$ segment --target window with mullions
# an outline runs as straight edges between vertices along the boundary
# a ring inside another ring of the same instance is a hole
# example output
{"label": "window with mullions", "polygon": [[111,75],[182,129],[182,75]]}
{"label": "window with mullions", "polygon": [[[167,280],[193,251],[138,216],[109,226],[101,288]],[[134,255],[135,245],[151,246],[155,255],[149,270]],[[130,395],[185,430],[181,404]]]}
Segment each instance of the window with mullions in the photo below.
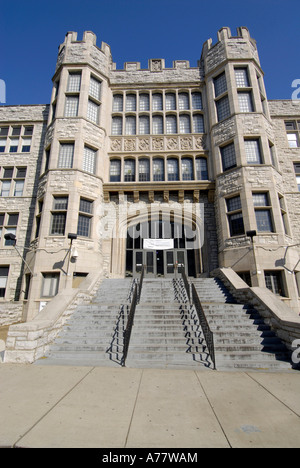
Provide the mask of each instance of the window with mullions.
{"label": "window with mullions", "polygon": [[79,97],[77,96],[66,96],[65,107],[64,117],[77,117],[78,113]]}
{"label": "window with mullions", "polygon": [[168,159],[167,163],[168,173],[168,181],[178,181],[179,179],[179,173],[178,160],[176,159]]}
{"label": "window with mullions", "polygon": [[245,113],[254,111],[252,99],[252,93],[250,92],[239,92],[238,94],[239,106],[240,112]]}
{"label": "window with mullions", "polygon": [[265,279],[266,287],[276,295],[283,296],[281,297],[286,297],[286,294],[284,289],[283,276],[283,272],[281,271],[266,271],[264,272],[265,276]]}
{"label": "window with mullions", "polygon": [[126,111],[130,111],[135,112],[136,110],[136,95],[134,94],[128,94],[126,97]]}
{"label": "window with mullions", "polygon": [[208,180],[208,174],[207,159],[205,158],[196,158],[196,172],[197,180]]}
{"label": "window with mullions", "polygon": [[139,99],[139,110],[142,111],[149,111],[150,109],[149,98],[149,94],[140,94]]}
{"label": "window with mullions", "polygon": [[231,115],[230,108],[230,106],[228,96],[225,96],[217,101],[216,102],[217,114],[219,122],[227,118]]}
{"label": "window with mullions", "polygon": [[181,134],[186,134],[191,133],[190,116],[188,115],[180,115],[179,118],[179,130]]}
{"label": "window with mullions", "polygon": [[222,73],[214,79],[215,98],[226,92],[227,90],[227,84],[225,72]]}
{"label": "window with mullions", "polygon": [[119,160],[111,160],[110,163],[110,182],[120,182],[121,180],[121,161]]}
{"label": "window with mullions", "polygon": [[176,116],[172,115],[167,115],[166,118],[166,133],[169,134],[173,134],[177,133],[177,120]]}
{"label": "window with mullions", "polygon": [[236,196],[226,200],[227,206],[227,213],[231,237],[245,234],[244,224],[242,210],[242,206],[240,196]]}
{"label": "window with mullions", "polygon": [[194,179],[193,172],[193,160],[190,158],[182,158],[181,162],[182,176],[182,180],[192,180]]}
{"label": "window with mullions", "polygon": [[60,146],[58,162],[58,168],[69,168],[69,169],[73,167],[74,143],[61,143]]}
{"label": "window with mullions", "polygon": [[52,235],[64,235],[65,233],[66,222],[68,205],[68,197],[62,197],[56,196],[58,197],[54,197],[53,208],[51,215],[52,217],[50,233]]}
{"label": "window with mullions", "polygon": [[163,103],[162,94],[158,93],[152,95],[152,110],[155,111],[163,110]]}
{"label": "window with mullions", "polygon": [[112,118],[112,135],[122,135],[122,117],[121,117],[116,116]]}
{"label": "window with mullions", "polygon": [[262,159],[260,147],[260,143],[258,139],[254,139],[252,140],[245,140],[245,147],[247,163],[250,165],[253,164],[262,164]]}
{"label": "window with mullions", "polygon": [[194,114],[193,117],[193,132],[196,133],[205,133],[204,124],[204,120],[203,115],[199,114]]}
{"label": "window with mullions", "polygon": [[178,98],[178,106],[179,110],[189,110],[190,106],[189,105],[189,97],[188,93],[179,93]]}
{"label": "window with mullions", "polygon": [[[4,236],[6,234],[11,234],[16,235],[17,228],[19,217],[19,213],[1,213],[0,216],[0,237]],[[14,241],[10,240],[5,240],[4,245],[6,246],[10,246],[14,245]]]}
{"label": "window with mullions", "polygon": [[176,95],[173,93],[166,93],[165,98],[166,106],[166,110],[168,111],[172,110],[176,110]]}
{"label": "window with mullions", "polygon": [[230,144],[221,148],[221,152],[223,168],[223,172],[230,169],[236,167],[237,163],[236,162],[236,156],[234,142]]}
{"label": "window with mullions", "polygon": [[97,151],[86,146],[84,147],[83,162],[82,169],[87,172],[91,174],[95,174],[96,163],[96,159]]}
{"label": "window with mullions", "polygon": [[145,135],[150,133],[150,125],[149,116],[145,115],[143,115],[139,117],[139,134]]}
{"label": "window with mullions", "polygon": [[77,234],[80,236],[86,237],[90,237],[91,224],[92,220],[93,201],[88,200],[83,198],[80,198],[80,202],[79,211],[78,221]]}
{"label": "window with mullions", "polygon": [[124,162],[124,181],[127,182],[135,182],[135,171],[136,161],[133,159],[126,159]]}
{"label": "window with mullions", "polygon": [[67,92],[72,93],[78,93],[80,92],[81,80],[81,73],[69,73],[69,77],[68,81]]}
{"label": "window with mullions", "polygon": [[202,94],[198,92],[193,92],[192,95],[192,108],[195,110],[202,110],[203,108],[202,98]]}
{"label": "window with mullions", "polygon": [[274,232],[272,217],[272,212],[269,201],[269,193],[253,193],[253,202],[254,206],[257,225],[257,232]]}
{"label": "window with mullions", "polygon": [[56,296],[58,292],[59,284],[60,273],[42,273],[43,279],[42,289],[41,296],[44,297],[52,297]]}
{"label": "window with mullions", "polygon": [[113,96],[113,112],[122,112],[123,110],[123,96],[122,94],[118,94]]}
{"label": "window with mullions", "polygon": [[153,159],[153,181],[163,181],[165,180],[164,169],[164,160],[160,158],[157,158]]}
{"label": "window with mullions", "polygon": [[248,72],[247,68],[235,68],[235,74],[236,84],[237,88],[246,88],[250,87]]}
{"label": "window with mullions", "polygon": [[300,128],[300,121],[286,121],[285,124],[287,135],[288,143],[290,148],[299,148],[300,146],[300,134],[299,136]]}
{"label": "window with mullions", "polygon": [[145,182],[150,181],[150,163],[149,159],[141,159],[138,161],[139,171],[139,181],[141,182]]}
{"label": "window with mullions", "polygon": [[89,91],[89,95],[93,98],[99,101],[100,100],[101,86],[101,82],[92,76],[91,75],[90,82]]}
{"label": "window with mullions", "polygon": [[156,115],[152,117],[152,130],[153,134],[162,134],[163,132],[163,117],[159,115]]}
{"label": "window with mullions", "polygon": [[100,105],[93,101],[94,100],[89,99],[88,102],[87,115],[87,119],[96,124],[98,124],[99,118]]}

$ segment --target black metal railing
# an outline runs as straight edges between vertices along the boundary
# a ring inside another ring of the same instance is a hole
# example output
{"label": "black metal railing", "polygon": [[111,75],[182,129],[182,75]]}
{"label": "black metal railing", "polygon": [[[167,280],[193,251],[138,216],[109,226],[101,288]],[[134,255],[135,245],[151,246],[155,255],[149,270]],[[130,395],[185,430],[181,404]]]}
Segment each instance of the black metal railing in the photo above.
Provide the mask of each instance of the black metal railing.
{"label": "black metal railing", "polygon": [[190,287],[186,273],[184,267],[181,272],[187,296],[188,296],[188,300],[190,301],[191,300]]}
{"label": "black metal railing", "polygon": [[145,271],[145,267],[142,268],[141,276],[139,282],[135,284],[134,290],[132,298],[129,312],[126,327],[124,331],[123,350],[123,355],[121,360],[121,364],[124,368],[128,353],[133,324],[134,324],[134,319],[136,307],[140,300],[143,282]]}
{"label": "black metal railing", "polygon": [[214,346],[214,336],[211,330],[209,325],[203,308],[197,292],[194,284],[192,284],[192,298],[198,317],[204,336],[208,349],[209,354],[215,369],[216,369],[215,351]]}

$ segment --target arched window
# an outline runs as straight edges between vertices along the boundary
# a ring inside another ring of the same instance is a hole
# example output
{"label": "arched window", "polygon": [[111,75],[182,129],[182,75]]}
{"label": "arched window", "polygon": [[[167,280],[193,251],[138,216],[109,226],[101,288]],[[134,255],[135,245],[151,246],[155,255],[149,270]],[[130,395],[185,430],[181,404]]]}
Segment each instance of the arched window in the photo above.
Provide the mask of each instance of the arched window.
{"label": "arched window", "polygon": [[178,104],[179,110],[189,110],[189,97],[188,93],[179,93],[178,98]]}
{"label": "arched window", "polygon": [[193,117],[193,132],[196,133],[205,133],[204,128],[204,122],[203,115],[199,114],[194,114]]}
{"label": "arched window", "polygon": [[164,160],[161,158],[157,158],[153,159],[153,181],[163,181],[165,180],[164,169]]}
{"label": "arched window", "polygon": [[126,127],[125,132],[126,130],[126,135],[135,135],[136,133],[136,117],[134,116],[127,116],[126,119]]}
{"label": "arched window", "polygon": [[154,115],[152,119],[152,130],[153,134],[162,134],[163,132],[163,117],[159,115]]}
{"label": "arched window", "polygon": [[128,94],[126,97],[126,111],[129,112],[133,111],[132,112],[136,111],[136,95],[134,94]]}
{"label": "arched window", "polygon": [[165,95],[166,103],[166,110],[170,111],[171,110],[176,110],[176,95],[173,93],[168,93]]}
{"label": "arched window", "polygon": [[203,107],[202,102],[202,94],[199,92],[193,92],[192,95],[192,108],[195,109],[200,109],[200,111]]}
{"label": "arched window", "polygon": [[182,174],[182,180],[193,180],[193,160],[190,158],[183,158],[181,162]]}
{"label": "arched window", "polygon": [[175,115],[170,115],[166,116],[166,133],[169,134],[173,134],[177,133],[177,120]]}
{"label": "arched window", "polygon": [[116,116],[112,118],[112,135],[122,135],[122,117],[121,117]]}
{"label": "arched window", "polygon": [[168,181],[178,181],[179,179],[179,173],[178,160],[174,158],[170,158],[167,162],[168,172]]}
{"label": "arched window", "polygon": [[158,93],[156,93],[152,95],[152,110],[155,111],[163,110],[163,107],[162,94]]}
{"label": "arched window", "polygon": [[150,129],[149,116],[145,115],[143,115],[139,117],[139,134],[145,135],[150,133]]}
{"label": "arched window", "polygon": [[123,110],[123,96],[122,94],[118,94],[113,96],[113,112],[122,112]]}
{"label": "arched window", "polygon": [[183,134],[191,133],[190,118],[190,117],[191,116],[183,114],[185,115],[180,115],[179,119],[180,133]]}
{"label": "arched window", "polygon": [[115,159],[110,161],[110,182],[120,182],[121,180],[121,162],[119,159]]}
{"label": "arched window", "polygon": [[207,159],[205,158],[197,158],[196,161],[196,172],[197,180],[208,180],[208,174]]}
{"label": "arched window", "polygon": [[135,169],[136,163],[134,159],[126,159],[124,162],[124,181],[127,182],[134,182],[135,180]]}
{"label": "arched window", "polygon": [[149,95],[147,94],[140,94],[139,97],[139,111],[148,111],[150,110],[149,101]]}
{"label": "arched window", "polygon": [[139,160],[139,181],[141,182],[145,182],[150,181],[150,164],[149,159],[146,159],[144,158]]}

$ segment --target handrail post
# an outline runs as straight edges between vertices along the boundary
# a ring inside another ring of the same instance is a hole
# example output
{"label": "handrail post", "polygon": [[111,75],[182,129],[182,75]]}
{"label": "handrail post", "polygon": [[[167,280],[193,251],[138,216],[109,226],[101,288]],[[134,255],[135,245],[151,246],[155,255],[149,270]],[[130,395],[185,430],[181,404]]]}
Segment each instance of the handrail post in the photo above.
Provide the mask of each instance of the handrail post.
{"label": "handrail post", "polygon": [[126,328],[123,335],[123,355],[121,361],[122,367],[125,367],[125,364],[127,357],[131,335],[134,319],[137,303],[138,305],[141,295],[143,281],[145,270],[145,266],[143,266],[139,283],[135,285],[129,313]]}

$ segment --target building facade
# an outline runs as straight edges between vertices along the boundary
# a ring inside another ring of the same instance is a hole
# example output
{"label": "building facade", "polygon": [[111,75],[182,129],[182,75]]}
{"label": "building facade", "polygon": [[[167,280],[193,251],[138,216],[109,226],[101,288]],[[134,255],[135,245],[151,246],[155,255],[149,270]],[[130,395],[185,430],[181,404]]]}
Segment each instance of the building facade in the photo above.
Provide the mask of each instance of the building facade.
{"label": "building facade", "polygon": [[147,69],[142,69],[139,62],[127,62],[122,70],[116,69],[109,46],[104,43],[98,48],[93,32],[85,32],[82,40],[77,40],[77,34],[69,31],[59,49],[50,104],[34,106],[0,106],[0,230],[0,325],[32,320],[46,303],[65,288],[77,287],[86,275],[97,272],[104,277],[138,276],[144,264],[147,276],[173,277],[184,266],[189,276],[207,276],[217,267],[232,267],[249,285],[267,287],[299,314],[300,269],[299,256],[300,232],[300,101],[268,101],[256,44],[246,28],[239,28],[235,37],[227,27],[219,31],[216,45],[210,39],[204,44],[197,68],[182,60],[175,61],[172,68],[166,68],[164,59],[151,59]]}

